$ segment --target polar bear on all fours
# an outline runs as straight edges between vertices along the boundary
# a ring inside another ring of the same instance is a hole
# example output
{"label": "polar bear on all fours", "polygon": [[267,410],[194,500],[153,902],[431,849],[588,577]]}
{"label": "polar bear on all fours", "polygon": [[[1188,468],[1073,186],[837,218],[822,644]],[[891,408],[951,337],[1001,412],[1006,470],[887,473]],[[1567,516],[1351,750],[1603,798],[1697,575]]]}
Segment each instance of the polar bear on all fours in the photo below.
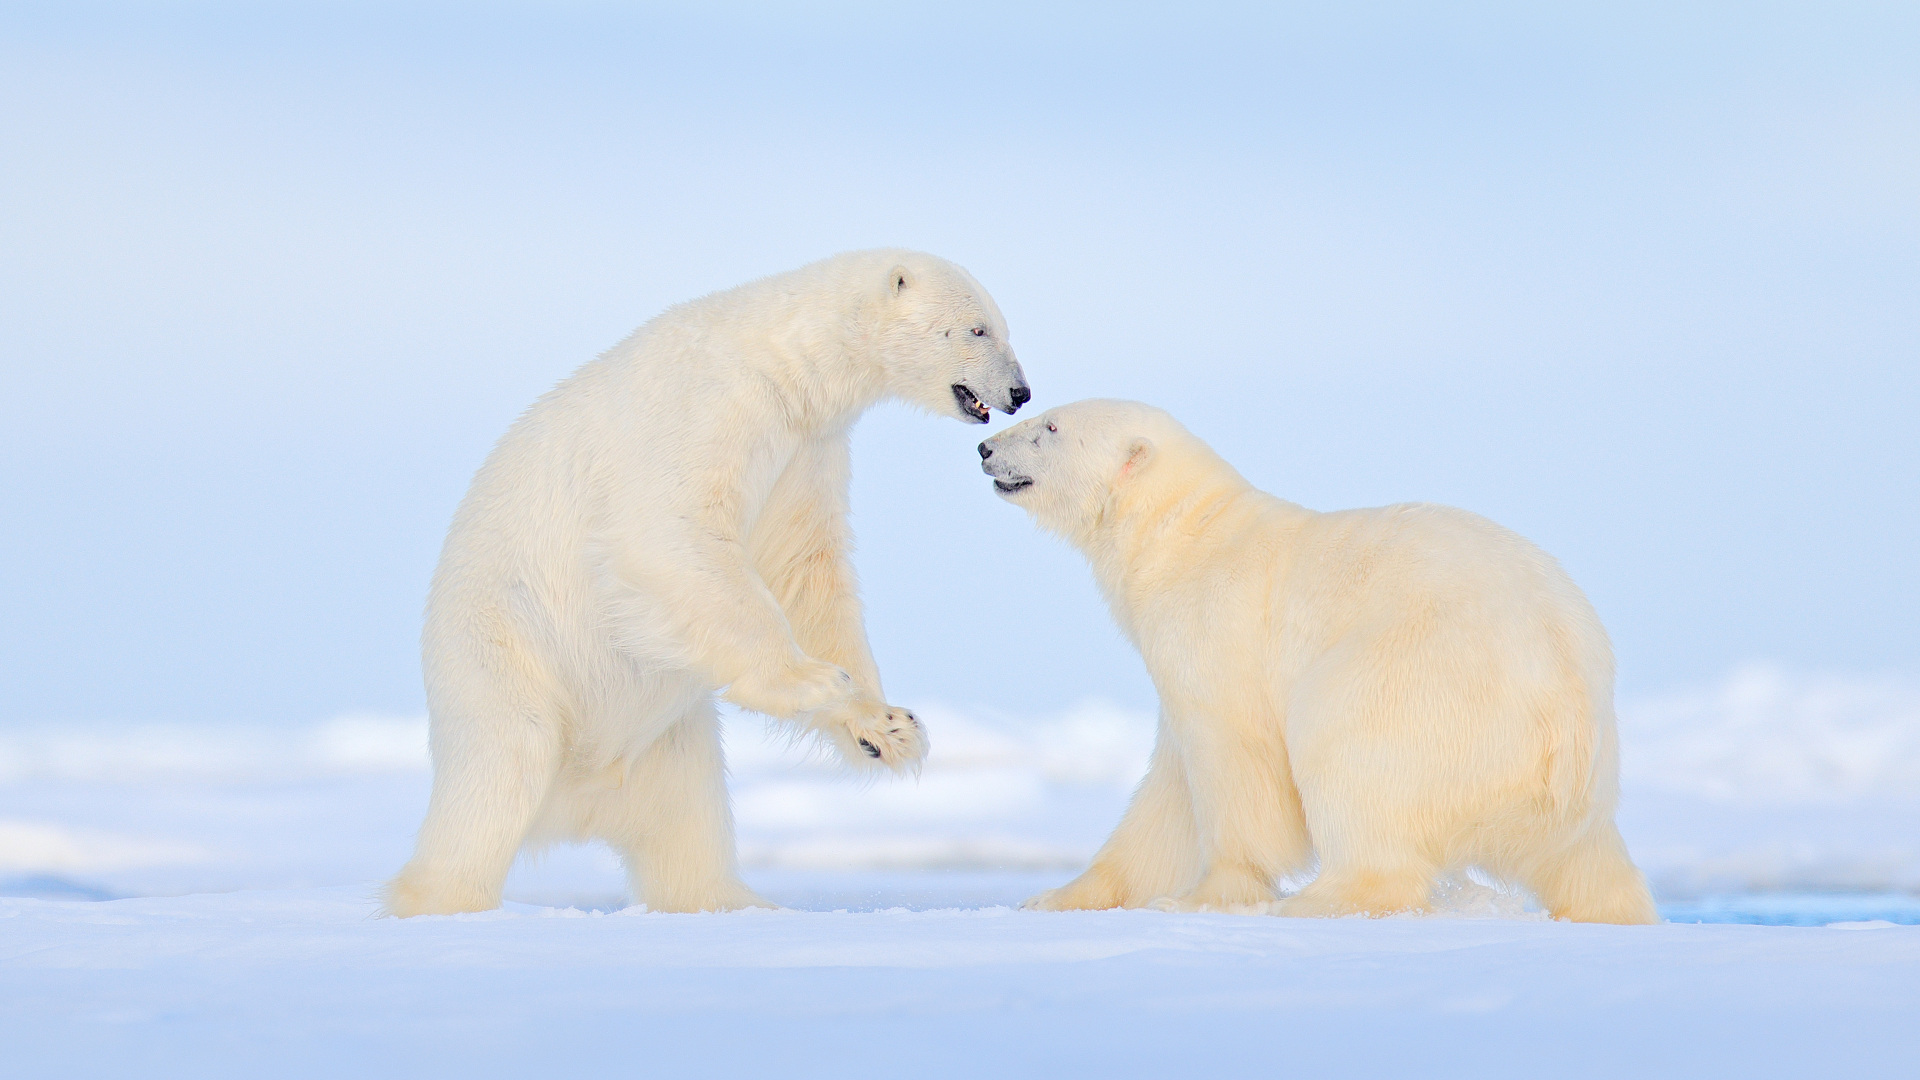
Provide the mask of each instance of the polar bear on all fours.
{"label": "polar bear on all fours", "polygon": [[[1131,402],[1085,401],[1048,411],[981,443],[982,464],[1003,496],[1085,552],[1119,625],[1144,655],[1163,707],[1152,764],[1120,824],[1081,877],[1028,903],[1043,910],[1154,906],[1178,910],[1274,910],[1290,915],[1385,914],[1427,908],[1439,874],[1472,866],[1530,889],[1554,917],[1625,924],[1657,921],[1649,893],[1614,825],[1617,773],[1611,647],[1591,605],[1553,559],[1516,534],[1466,511],[1424,504],[1320,514],[1262,493],[1163,411]],[[1309,872],[1317,855],[1318,876],[1275,908],[1275,881]]]}
{"label": "polar bear on all fours", "polygon": [[885,704],[847,555],[848,429],[869,405],[888,397],[982,424],[993,407],[1011,414],[1030,398],[1001,314],[987,292],[959,266],[922,253],[874,250],[843,255],[669,309],[541,398],[510,428],[482,467],[455,516],[432,585],[422,645],[435,777],[414,856],[384,891],[385,911],[401,916],[495,908],[511,863],[524,844],[603,838],[623,857],[636,898],[655,911],[696,911],[765,905],[739,878],[715,710],[716,689],[743,708],[797,721],[836,745],[850,761],[910,769],[924,756],[925,736],[911,713]]}

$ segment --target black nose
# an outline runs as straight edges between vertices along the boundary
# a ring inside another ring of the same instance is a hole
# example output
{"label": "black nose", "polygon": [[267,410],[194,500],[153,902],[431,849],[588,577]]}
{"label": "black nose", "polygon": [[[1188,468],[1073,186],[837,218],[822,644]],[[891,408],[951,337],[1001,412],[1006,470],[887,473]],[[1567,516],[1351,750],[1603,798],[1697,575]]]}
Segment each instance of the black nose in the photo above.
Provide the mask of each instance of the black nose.
{"label": "black nose", "polygon": [[1011,403],[1016,410],[1031,400],[1031,393],[1029,388],[1025,386],[1015,386],[1010,392]]}
{"label": "black nose", "polygon": [[983,461],[991,457],[993,452],[991,448],[983,441],[977,448],[981,458]]}

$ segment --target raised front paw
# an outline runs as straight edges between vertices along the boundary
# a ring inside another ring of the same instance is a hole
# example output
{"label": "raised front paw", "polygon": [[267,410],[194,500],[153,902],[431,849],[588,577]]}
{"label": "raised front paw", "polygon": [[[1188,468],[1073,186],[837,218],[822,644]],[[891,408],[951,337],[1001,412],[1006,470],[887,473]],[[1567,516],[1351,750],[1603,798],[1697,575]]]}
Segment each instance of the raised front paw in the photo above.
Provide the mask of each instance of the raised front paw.
{"label": "raised front paw", "polygon": [[723,695],[735,704],[767,715],[789,719],[845,705],[860,694],[850,674],[837,665],[803,657],[767,671],[751,672],[735,680]]}
{"label": "raised front paw", "polygon": [[792,677],[795,697],[794,710],[798,712],[810,712],[840,704],[856,696],[859,692],[851,674],[836,665],[820,661],[808,661],[798,666]]}
{"label": "raised front paw", "polygon": [[837,717],[843,726],[842,751],[853,764],[876,763],[897,771],[917,768],[927,754],[928,742],[924,728],[910,710],[877,702],[863,701]]}

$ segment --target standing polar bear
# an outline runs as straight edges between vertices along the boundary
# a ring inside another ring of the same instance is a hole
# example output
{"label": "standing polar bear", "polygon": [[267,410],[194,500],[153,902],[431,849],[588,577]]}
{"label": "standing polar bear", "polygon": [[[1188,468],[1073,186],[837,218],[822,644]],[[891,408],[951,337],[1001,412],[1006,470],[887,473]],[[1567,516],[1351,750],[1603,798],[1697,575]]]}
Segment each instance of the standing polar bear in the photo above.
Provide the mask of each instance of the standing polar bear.
{"label": "standing polar bear", "polygon": [[1591,605],[1553,559],[1519,536],[1466,511],[1420,504],[1320,514],[1262,493],[1163,411],[1133,402],[1086,401],[1051,410],[986,440],[978,449],[998,492],[1084,552],[1120,626],[1141,652],[1161,697],[1162,713],[1152,764],[1121,822],[1080,878],[1028,902],[1047,911],[1155,905],[1181,910],[1262,908],[1275,900],[1274,882],[1320,864],[1317,878],[1276,908],[1286,915],[1382,914],[1426,908],[1438,874],[1472,865],[1530,888],[1556,918],[1639,924],[1657,920],[1649,894],[1614,825],[1617,778],[1611,647]]}
{"label": "standing polar bear", "polygon": [[542,397],[510,428],[482,467],[454,518],[431,589],[422,647],[435,778],[413,857],[384,891],[385,911],[402,916],[495,908],[513,858],[525,843],[601,838],[622,856],[636,899],[661,912],[765,906],[739,878],[713,695],[771,716],[795,720],[834,743],[851,762],[873,759],[896,770],[916,766],[926,745],[913,714],[885,704],[847,554],[848,429],[869,405],[889,397],[980,424],[993,406],[1011,415],[1031,396],[993,299],[964,269],[927,254],[881,250],[846,254],[669,309]]}

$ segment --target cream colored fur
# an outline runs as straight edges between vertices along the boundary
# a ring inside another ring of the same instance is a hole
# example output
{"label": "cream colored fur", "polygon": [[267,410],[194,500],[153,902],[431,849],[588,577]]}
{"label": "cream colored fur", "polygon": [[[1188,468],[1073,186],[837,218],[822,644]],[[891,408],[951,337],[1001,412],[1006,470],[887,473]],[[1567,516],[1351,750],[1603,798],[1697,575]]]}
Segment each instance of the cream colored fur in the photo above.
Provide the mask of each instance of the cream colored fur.
{"label": "cream colored fur", "polygon": [[[1657,919],[1647,890],[1614,825],[1617,777],[1611,646],[1589,602],[1553,559],[1516,534],[1464,510],[1417,504],[1320,514],[1260,492],[1163,411],[1131,402],[1087,401],[1053,409],[982,443],[983,465],[1005,496],[1084,552],[1120,626],[1144,657],[1162,701],[1153,762],[1122,821],[1081,877],[1028,903],[1045,910],[1156,906],[1178,910],[1273,910],[1290,915],[1382,914],[1425,909],[1438,875],[1471,866],[1530,889],[1557,918],[1639,924]],[[1274,908],[1276,881],[1309,873],[1318,859],[1318,876]]]}
{"label": "cream colored fur", "polygon": [[412,859],[384,891],[385,911],[402,916],[494,908],[513,857],[524,845],[595,838],[610,842],[628,867],[634,896],[656,911],[720,910],[764,904],[738,878],[714,696],[797,723],[831,741],[852,763],[916,769],[927,743],[912,713],[886,704],[865,633],[846,530],[849,427],[870,404],[888,397],[977,423],[990,405],[1012,413],[1028,395],[997,306],[963,269],[923,253],[878,251],[844,255],[670,309],[538,400],[508,431],[479,472],[455,517],[431,589],[423,646],[435,773],[431,801]]}

